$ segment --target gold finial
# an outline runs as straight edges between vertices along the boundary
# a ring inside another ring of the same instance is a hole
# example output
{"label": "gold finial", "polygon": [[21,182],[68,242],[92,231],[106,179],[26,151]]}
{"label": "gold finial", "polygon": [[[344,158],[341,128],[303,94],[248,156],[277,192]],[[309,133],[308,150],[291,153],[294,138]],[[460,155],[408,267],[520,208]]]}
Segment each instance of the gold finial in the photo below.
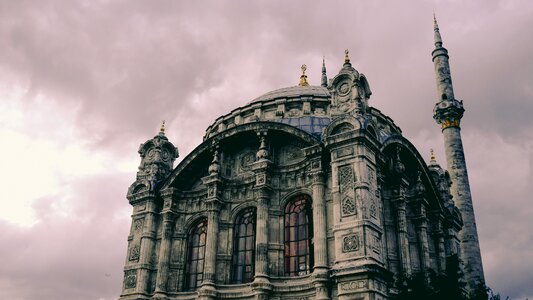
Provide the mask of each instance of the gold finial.
{"label": "gold finial", "polygon": [[436,163],[436,158],[435,156],[434,149],[431,148],[430,151],[430,163]]}
{"label": "gold finial", "polygon": [[345,63],[350,63],[349,52],[349,51],[347,48],[345,51]]}
{"label": "gold finial", "polygon": [[309,85],[307,81],[307,75],[305,73],[307,66],[304,64],[301,66],[302,74],[300,77],[300,81],[299,86],[309,86]]}
{"label": "gold finial", "polygon": [[161,133],[163,133],[164,135],[165,129],[165,120],[163,120],[161,125],[160,132]]}

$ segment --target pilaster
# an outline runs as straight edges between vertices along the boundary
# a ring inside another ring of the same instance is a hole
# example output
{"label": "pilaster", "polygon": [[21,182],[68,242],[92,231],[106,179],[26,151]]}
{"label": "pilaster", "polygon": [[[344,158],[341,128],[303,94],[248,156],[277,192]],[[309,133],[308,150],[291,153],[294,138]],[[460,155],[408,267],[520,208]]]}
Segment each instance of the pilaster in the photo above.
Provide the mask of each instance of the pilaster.
{"label": "pilaster", "polygon": [[220,213],[223,204],[222,197],[223,181],[220,176],[219,152],[217,143],[214,146],[213,160],[208,169],[209,175],[203,178],[202,179],[208,190],[207,197],[205,201],[208,215],[204,271],[202,286],[198,290],[198,299],[205,300],[211,300],[216,299],[218,293],[216,287],[216,264],[218,240]]}
{"label": "pilaster", "polygon": [[257,300],[267,300],[272,289],[268,272],[268,247],[269,243],[268,220],[269,216],[268,212],[272,190],[271,184],[271,180],[269,172],[273,164],[269,159],[269,154],[267,146],[266,132],[259,132],[258,136],[260,140],[260,146],[256,156],[256,162],[251,166],[255,174],[255,180],[254,195],[257,201],[256,230],[255,278],[251,285],[253,291]]}
{"label": "pilaster", "polygon": [[124,281],[121,299],[127,299],[133,297],[137,299],[148,299],[149,295],[152,291],[152,277],[156,267],[154,263],[157,226],[157,206],[155,202],[156,197],[154,193],[147,191],[128,196],[130,203],[133,207],[132,224],[129,238],[128,249],[124,271]]}
{"label": "pilaster", "polygon": [[169,188],[161,192],[161,196],[163,199],[163,208],[161,212],[162,220],[162,231],[161,242],[159,250],[159,258],[157,266],[157,272],[155,294],[154,293],[155,298],[166,298],[168,289],[169,269],[172,244],[172,239],[174,232],[175,223],[177,215],[173,208],[175,207],[174,200],[174,195],[175,191],[173,188]]}
{"label": "pilaster", "polygon": [[325,193],[325,173],[323,169],[322,147],[318,145],[305,149],[306,155],[310,161],[311,170],[310,174],[312,181],[312,194],[313,228],[314,250],[314,259],[313,282],[315,286],[317,300],[329,300],[329,273],[328,260],[327,237],[327,227]]}

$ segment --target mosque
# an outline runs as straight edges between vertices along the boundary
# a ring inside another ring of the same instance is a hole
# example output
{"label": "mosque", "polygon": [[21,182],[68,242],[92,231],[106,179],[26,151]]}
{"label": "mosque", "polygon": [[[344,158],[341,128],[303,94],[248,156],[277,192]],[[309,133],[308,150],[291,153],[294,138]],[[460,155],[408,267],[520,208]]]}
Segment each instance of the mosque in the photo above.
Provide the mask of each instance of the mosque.
{"label": "mosque", "polygon": [[328,78],[323,63],[320,87],[308,85],[305,64],[298,85],[269,92],[218,118],[207,128],[203,142],[174,167],[179,150],[166,138],[164,124],[156,136],[139,146],[141,161],[135,181],[128,190],[127,198],[133,208],[121,299],[183,299],[304,300],[349,299],[386,300],[398,292],[398,285],[411,274],[421,271],[445,272],[447,256],[458,255],[462,261],[468,290],[484,281],[478,237],[460,131],[460,122],[464,113],[463,102],[455,98],[448,60],[448,52],[443,46],[438,24],[434,21],[435,47],[432,53],[435,70],[438,96],[433,114],[444,135],[447,170],[443,169],[432,154],[428,165],[414,146],[402,134],[401,130],[388,116],[370,105],[371,90],[367,78],[352,66],[347,50],[341,70],[332,78]]}

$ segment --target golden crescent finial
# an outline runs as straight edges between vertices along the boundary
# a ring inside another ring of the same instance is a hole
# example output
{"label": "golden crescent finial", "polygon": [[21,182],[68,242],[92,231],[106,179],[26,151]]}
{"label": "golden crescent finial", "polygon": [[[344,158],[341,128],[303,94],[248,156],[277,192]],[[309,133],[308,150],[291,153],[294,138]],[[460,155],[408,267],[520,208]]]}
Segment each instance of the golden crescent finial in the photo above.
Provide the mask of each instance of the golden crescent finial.
{"label": "golden crescent finial", "polygon": [[304,63],[301,67],[302,75],[301,74],[300,79],[299,86],[309,86],[308,82],[307,81],[307,75],[305,75],[305,71],[307,70],[307,67]]}
{"label": "golden crescent finial", "polygon": [[435,156],[434,149],[431,148],[430,151],[430,158],[431,162],[436,162],[436,158]]}
{"label": "golden crescent finial", "polygon": [[347,48],[345,51],[345,63],[349,63],[350,61],[349,55],[349,51]]}

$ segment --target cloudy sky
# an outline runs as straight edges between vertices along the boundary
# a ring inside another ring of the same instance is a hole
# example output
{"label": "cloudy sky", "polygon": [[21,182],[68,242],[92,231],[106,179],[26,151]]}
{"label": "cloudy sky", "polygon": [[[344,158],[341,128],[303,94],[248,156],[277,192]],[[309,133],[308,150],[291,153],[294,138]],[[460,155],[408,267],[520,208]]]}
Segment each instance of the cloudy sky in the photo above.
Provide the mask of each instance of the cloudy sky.
{"label": "cloudy sky", "polygon": [[353,65],[368,78],[373,94],[369,103],[394,119],[425,157],[434,147],[439,161],[445,166],[442,134],[432,119],[432,109],[437,97],[430,53],[433,47],[432,11],[437,13],[445,46],[449,50],[456,97],[464,100],[466,109],[462,132],[472,189],[487,285],[512,299],[533,298],[533,203],[533,62],[532,55],[533,1],[486,1],[395,1],[265,1],[50,1],[0,0],[0,164],[2,171],[0,177],[0,299],[116,299],[120,293],[131,211],[125,195],[139,164],[138,145],[156,134],[161,120],[167,120],[167,135],[184,156],[200,143],[205,129],[218,117],[268,91],[298,84],[301,64],[307,64],[310,84],[319,85],[321,59],[325,55],[330,78],[341,68],[344,49],[349,48]]}

